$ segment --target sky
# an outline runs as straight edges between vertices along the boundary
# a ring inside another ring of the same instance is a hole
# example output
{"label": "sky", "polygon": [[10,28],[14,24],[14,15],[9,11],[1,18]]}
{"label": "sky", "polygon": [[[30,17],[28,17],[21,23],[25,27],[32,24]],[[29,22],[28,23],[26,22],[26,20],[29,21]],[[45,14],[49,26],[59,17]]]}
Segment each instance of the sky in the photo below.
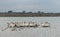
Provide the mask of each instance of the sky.
{"label": "sky", "polygon": [[29,12],[30,11],[35,12],[39,11],[44,12],[60,12],[60,0],[0,0],[0,12],[6,12],[10,10],[11,10],[15,12],[19,12],[24,11],[24,10]]}

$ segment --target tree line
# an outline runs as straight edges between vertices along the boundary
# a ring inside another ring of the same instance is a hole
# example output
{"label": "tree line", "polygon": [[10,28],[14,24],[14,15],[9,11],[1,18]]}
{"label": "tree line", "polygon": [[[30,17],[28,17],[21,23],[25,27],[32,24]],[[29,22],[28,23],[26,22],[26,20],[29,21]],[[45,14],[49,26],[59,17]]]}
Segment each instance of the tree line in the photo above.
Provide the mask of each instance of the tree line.
{"label": "tree line", "polygon": [[[8,11],[8,13],[33,13],[31,10],[30,12],[22,11],[22,12],[14,12],[10,10],[10,11]],[[40,12],[40,11],[37,12],[36,13],[44,13],[44,12]],[[35,13],[35,12],[34,13]]]}

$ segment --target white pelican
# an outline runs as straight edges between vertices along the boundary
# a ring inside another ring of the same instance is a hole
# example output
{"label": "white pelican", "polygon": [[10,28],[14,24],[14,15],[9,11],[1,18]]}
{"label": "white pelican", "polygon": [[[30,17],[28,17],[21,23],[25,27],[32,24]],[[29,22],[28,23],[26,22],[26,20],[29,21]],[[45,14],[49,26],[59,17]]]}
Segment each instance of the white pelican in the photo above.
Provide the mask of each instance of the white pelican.
{"label": "white pelican", "polygon": [[49,23],[47,22],[45,22],[40,25],[43,27],[50,27]]}

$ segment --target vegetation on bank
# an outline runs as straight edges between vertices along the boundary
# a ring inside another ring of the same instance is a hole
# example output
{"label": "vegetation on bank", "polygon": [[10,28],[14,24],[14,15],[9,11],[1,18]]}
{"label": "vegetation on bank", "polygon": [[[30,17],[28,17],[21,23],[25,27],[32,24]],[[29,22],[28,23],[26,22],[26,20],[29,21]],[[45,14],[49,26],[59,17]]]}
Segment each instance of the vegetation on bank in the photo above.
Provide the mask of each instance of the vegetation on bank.
{"label": "vegetation on bank", "polygon": [[28,12],[22,11],[24,12],[17,12],[10,11],[6,12],[2,12],[4,13],[0,12],[0,17],[48,17],[52,16],[50,17],[56,16],[60,16],[60,13],[46,13],[38,11],[39,12],[31,12],[33,11]]}

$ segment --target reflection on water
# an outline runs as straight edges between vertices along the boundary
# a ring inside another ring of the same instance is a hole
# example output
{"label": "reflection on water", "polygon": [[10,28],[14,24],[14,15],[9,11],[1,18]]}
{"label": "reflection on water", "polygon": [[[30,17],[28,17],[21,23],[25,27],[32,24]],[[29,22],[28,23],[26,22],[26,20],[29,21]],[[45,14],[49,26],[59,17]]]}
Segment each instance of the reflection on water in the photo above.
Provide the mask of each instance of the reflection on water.
{"label": "reflection on water", "polygon": [[[36,28],[21,28],[20,30],[22,31],[12,31],[11,32],[10,28],[4,31],[0,31],[0,37],[60,37],[60,17],[0,17],[0,29],[2,27],[6,27],[8,25],[5,23],[10,22],[21,22],[26,21],[30,22],[28,21],[37,22],[38,24],[42,24],[40,23],[43,22],[48,21],[50,24],[50,28],[45,28],[44,26],[44,28],[40,26]],[[19,30],[19,28],[17,28],[18,30]],[[21,30],[21,29],[22,29],[23,30]]]}

